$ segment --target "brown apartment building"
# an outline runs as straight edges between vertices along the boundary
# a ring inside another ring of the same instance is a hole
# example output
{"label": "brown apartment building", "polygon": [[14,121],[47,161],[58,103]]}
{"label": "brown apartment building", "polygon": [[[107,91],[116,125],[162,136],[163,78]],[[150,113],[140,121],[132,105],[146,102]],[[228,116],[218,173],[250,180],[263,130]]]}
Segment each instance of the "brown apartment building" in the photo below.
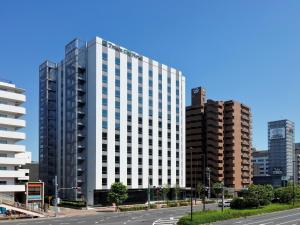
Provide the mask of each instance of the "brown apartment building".
{"label": "brown apartment building", "polygon": [[[224,181],[225,186],[236,189],[240,189],[250,184],[252,179],[251,156],[251,112],[250,108],[236,101],[222,101],[206,100],[205,91],[202,87],[192,89],[192,105],[186,108],[186,179],[187,188],[191,186],[191,167],[192,169],[192,186],[195,187],[198,182],[204,183],[208,186],[208,176],[211,183]],[[192,154],[192,161],[190,160]]]}

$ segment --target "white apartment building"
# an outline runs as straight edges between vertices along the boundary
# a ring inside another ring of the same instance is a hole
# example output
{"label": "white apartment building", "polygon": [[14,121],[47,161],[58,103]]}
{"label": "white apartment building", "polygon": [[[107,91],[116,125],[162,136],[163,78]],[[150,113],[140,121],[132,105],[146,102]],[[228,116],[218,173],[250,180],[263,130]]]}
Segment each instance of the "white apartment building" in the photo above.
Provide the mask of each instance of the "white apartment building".
{"label": "white apartment building", "polygon": [[[185,78],[180,71],[165,65],[100,38],[96,37],[89,42],[82,42],[76,39],[68,44],[65,49],[65,59],[59,63],[52,63],[47,61],[40,66],[40,141],[40,171],[42,180],[52,182],[54,173],[58,175],[59,185],[63,187],[80,187],[80,189],[66,191],[64,196],[68,198],[87,199],[89,204],[101,204],[103,191],[107,191],[113,183],[119,181],[127,185],[130,191],[129,199],[134,190],[146,191],[148,187],[160,187],[166,185],[173,187],[177,184],[185,188]],[[55,142],[53,136],[49,139],[50,124],[56,127]],[[49,170],[50,166],[56,164],[55,169]],[[53,115],[49,123],[49,116],[44,115]]]}
{"label": "white apartment building", "polygon": [[16,192],[25,192],[25,182],[29,180],[28,172],[29,174],[29,169],[21,169],[21,166],[31,162],[31,153],[26,151],[25,146],[17,142],[25,140],[26,136],[24,132],[20,130],[26,126],[26,122],[23,117],[26,113],[25,109],[22,105],[26,100],[25,91],[17,87],[9,81],[0,81],[0,198],[4,198],[8,200],[14,200],[14,196]]}

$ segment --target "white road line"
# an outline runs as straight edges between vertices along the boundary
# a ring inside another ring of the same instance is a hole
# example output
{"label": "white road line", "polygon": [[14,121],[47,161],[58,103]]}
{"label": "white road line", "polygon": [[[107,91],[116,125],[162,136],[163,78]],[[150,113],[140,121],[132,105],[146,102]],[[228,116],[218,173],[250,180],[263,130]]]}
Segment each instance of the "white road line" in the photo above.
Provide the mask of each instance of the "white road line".
{"label": "white road line", "polygon": [[295,215],[299,215],[300,213],[294,213],[296,214],[291,214],[284,216],[276,217],[268,219],[266,219],[254,222],[246,223],[244,225],[258,224],[263,223],[269,221],[271,221],[284,218],[293,216]]}
{"label": "white road line", "polygon": [[297,219],[288,221],[281,223],[275,224],[278,225],[287,224],[287,223],[299,221],[300,219],[300,218]]}

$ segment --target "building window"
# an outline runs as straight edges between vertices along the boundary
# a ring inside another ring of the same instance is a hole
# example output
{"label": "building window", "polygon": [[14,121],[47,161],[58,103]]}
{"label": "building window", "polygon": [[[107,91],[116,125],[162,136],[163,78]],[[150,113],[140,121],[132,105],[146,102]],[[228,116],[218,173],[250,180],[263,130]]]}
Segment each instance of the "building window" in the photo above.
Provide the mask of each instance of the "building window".
{"label": "building window", "polygon": [[115,118],[116,120],[120,120],[120,112],[115,112]]}
{"label": "building window", "polygon": [[107,98],[103,98],[102,100],[102,104],[103,106],[107,106],[108,105],[107,102],[108,102]]}
{"label": "building window", "polygon": [[102,94],[107,95],[107,87],[102,87]]}
{"label": "building window", "polygon": [[108,128],[108,124],[107,121],[102,121],[102,127],[103,129],[107,129]]}
{"label": "building window", "polygon": [[107,156],[106,155],[102,155],[102,162],[105,163],[107,162]]}
{"label": "building window", "polygon": [[118,164],[120,163],[120,157],[119,156],[115,156],[115,163]]}
{"label": "building window", "polygon": [[104,109],[102,111],[102,117],[107,117],[108,113],[107,115],[107,111],[108,110]]}
{"label": "building window", "polygon": [[107,61],[108,57],[107,53],[103,52],[102,55],[102,60]]}
{"label": "building window", "polygon": [[107,174],[107,167],[102,167],[102,174]]}
{"label": "building window", "polygon": [[131,184],[131,179],[129,177],[127,180],[127,185],[130,186]]}
{"label": "building window", "polygon": [[103,72],[107,72],[108,70],[108,68],[106,64],[102,64],[102,70]]}
{"label": "building window", "polygon": [[115,80],[115,85],[116,87],[120,87],[120,80],[118,79]]}
{"label": "building window", "polygon": [[107,84],[108,82],[108,77],[105,75],[103,75],[102,78],[102,82]]}
{"label": "building window", "polygon": [[103,140],[107,140],[107,133],[106,132],[102,132],[102,138]]}
{"label": "building window", "polygon": [[102,185],[105,186],[107,185],[107,178],[102,178]]}
{"label": "building window", "polygon": [[143,69],[140,65],[138,68],[138,72],[141,73],[143,73]]}
{"label": "building window", "polygon": [[132,63],[131,62],[127,62],[127,69],[130,69],[131,71],[132,67]]}
{"label": "building window", "polygon": [[128,72],[127,74],[127,78],[128,80],[132,80],[132,73]]}
{"label": "building window", "polygon": [[120,65],[120,58],[116,57],[115,59],[115,63],[116,65]]}
{"label": "building window", "polygon": [[141,84],[143,83],[143,77],[139,76],[138,79],[138,83]]}
{"label": "building window", "polygon": [[107,149],[107,144],[102,144],[102,151],[105,151],[106,153]]}
{"label": "building window", "polygon": [[142,170],[142,168],[138,168],[138,175],[143,175]]}
{"label": "building window", "polygon": [[132,168],[127,168],[127,175],[131,175],[131,171],[132,173],[131,169]]}
{"label": "building window", "polygon": [[131,157],[127,157],[127,164],[131,164]]}
{"label": "building window", "polygon": [[142,179],[140,177],[138,180],[138,185],[142,185]]}

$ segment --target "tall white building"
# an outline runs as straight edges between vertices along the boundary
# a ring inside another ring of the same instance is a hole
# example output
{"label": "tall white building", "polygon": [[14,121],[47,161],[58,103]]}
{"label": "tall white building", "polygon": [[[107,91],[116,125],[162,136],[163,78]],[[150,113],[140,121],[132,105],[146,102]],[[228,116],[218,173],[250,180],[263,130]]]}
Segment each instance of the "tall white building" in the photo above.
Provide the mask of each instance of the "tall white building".
{"label": "tall white building", "polygon": [[22,105],[26,100],[23,89],[18,88],[12,83],[5,81],[6,82],[1,81],[0,84],[0,198],[11,200],[14,200],[14,196],[16,192],[25,192],[25,183],[29,178],[28,174],[30,170],[26,169],[21,169],[21,166],[31,162],[31,153],[26,151],[25,146],[18,142],[25,140],[26,136],[25,134],[21,129],[25,127],[26,123],[23,117],[26,113],[25,109]]}
{"label": "tall white building", "polygon": [[[168,184],[172,187],[178,183],[181,187],[185,187],[185,79],[182,72],[100,38],[96,37],[88,43],[75,39],[65,47],[65,59],[58,63],[54,63],[47,61],[40,66],[40,174],[43,181],[49,180],[49,187],[53,187],[53,176],[57,174],[60,187],[80,187],[80,189],[66,191],[63,196],[77,199],[82,198],[87,199],[89,204],[98,204],[107,199],[101,197],[103,192],[108,189],[114,182],[119,181],[127,185],[130,190],[146,190],[148,185],[158,187]],[[56,134],[47,135],[55,130]]]}

